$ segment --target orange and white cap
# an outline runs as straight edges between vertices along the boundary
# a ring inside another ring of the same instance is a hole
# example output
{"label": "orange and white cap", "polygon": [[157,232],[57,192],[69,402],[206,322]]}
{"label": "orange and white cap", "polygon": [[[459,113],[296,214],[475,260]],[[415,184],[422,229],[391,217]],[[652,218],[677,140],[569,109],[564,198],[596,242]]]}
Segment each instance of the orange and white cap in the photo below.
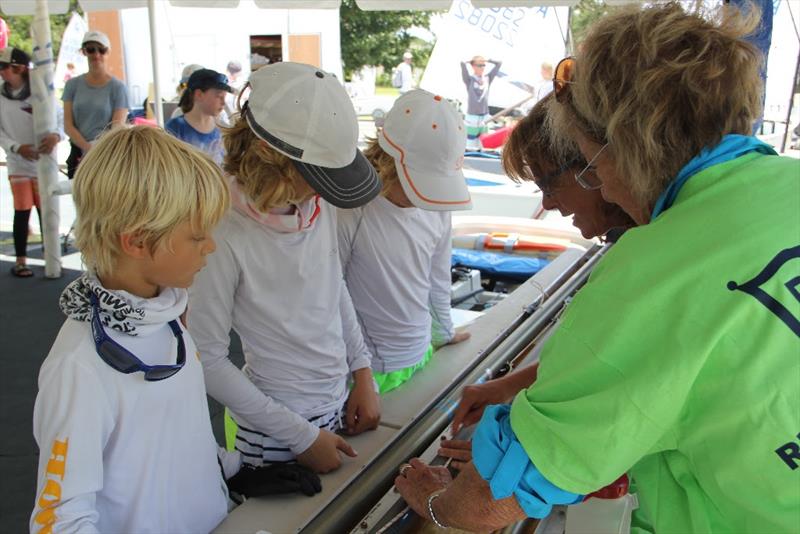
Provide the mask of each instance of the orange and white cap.
{"label": "orange and white cap", "polygon": [[386,117],[383,129],[378,134],[378,142],[382,149],[394,158],[397,171],[403,189],[410,201],[417,207],[428,210],[441,211],[468,210],[472,208],[471,198],[462,172],[466,139],[466,133],[461,116],[448,101],[425,90],[417,89],[408,92],[399,97]]}

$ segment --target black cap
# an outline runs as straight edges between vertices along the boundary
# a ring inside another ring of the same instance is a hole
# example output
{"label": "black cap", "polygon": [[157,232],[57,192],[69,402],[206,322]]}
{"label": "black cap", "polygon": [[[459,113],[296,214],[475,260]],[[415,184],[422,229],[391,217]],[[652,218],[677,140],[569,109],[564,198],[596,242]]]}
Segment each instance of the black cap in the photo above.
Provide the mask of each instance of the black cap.
{"label": "black cap", "polygon": [[14,47],[7,47],[7,48],[0,50],[0,64],[5,64],[29,66],[32,58],[22,50]]}
{"label": "black cap", "polygon": [[226,75],[210,69],[199,69],[191,74],[187,82],[188,89],[193,90],[207,90],[212,88],[224,90],[228,92],[234,92],[228,83],[228,79]]}

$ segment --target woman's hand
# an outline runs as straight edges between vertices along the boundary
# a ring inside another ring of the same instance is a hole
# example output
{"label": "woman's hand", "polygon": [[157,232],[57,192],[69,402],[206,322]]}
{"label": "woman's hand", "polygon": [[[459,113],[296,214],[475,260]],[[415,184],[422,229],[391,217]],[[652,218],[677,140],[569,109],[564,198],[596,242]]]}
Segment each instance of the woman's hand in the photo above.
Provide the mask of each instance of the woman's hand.
{"label": "woman's hand", "polygon": [[60,136],[54,133],[50,133],[43,137],[39,146],[38,151],[40,155],[46,155],[51,153],[60,140]]}
{"label": "woman's hand", "polygon": [[461,470],[466,464],[472,460],[472,445],[470,440],[449,440],[443,439],[440,443],[440,447],[437,452],[437,455],[451,459],[450,467],[457,470]]}
{"label": "woman's hand", "polygon": [[448,470],[443,467],[430,467],[415,457],[401,467],[401,474],[396,477],[395,486],[406,502],[417,514],[424,518],[429,518],[427,500],[432,493],[446,487],[452,482],[452,478]]}
{"label": "woman's hand", "polygon": [[462,428],[469,426],[478,422],[482,416],[485,406],[505,403],[522,390],[532,385],[536,380],[538,373],[538,363],[517,369],[504,377],[492,380],[479,385],[466,386],[462,392],[461,400],[455,410],[451,427],[453,436],[457,435]]}
{"label": "woman's hand", "polygon": [[466,386],[462,393],[461,399],[455,410],[451,427],[454,437],[463,428],[470,426],[478,422],[482,416],[486,406],[494,404],[500,404],[506,401],[510,397],[514,395],[517,391],[509,391],[509,388],[504,387],[503,380],[491,380],[482,384]]}
{"label": "woman's hand", "polygon": [[323,429],[320,429],[319,435],[312,445],[308,449],[297,456],[297,462],[317,473],[326,473],[338,469],[341,465],[341,459],[339,451],[351,457],[357,456],[356,452],[342,437]]}
{"label": "woman's hand", "polygon": [[380,399],[375,390],[371,369],[363,368],[354,372],[354,385],[347,402],[345,412],[346,434],[353,435],[377,428],[380,418]]}
{"label": "woman's hand", "polygon": [[29,144],[19,145],[16,152],[25,159],[31,161],[35,161],[39,158],[39,153],[33,145]]}

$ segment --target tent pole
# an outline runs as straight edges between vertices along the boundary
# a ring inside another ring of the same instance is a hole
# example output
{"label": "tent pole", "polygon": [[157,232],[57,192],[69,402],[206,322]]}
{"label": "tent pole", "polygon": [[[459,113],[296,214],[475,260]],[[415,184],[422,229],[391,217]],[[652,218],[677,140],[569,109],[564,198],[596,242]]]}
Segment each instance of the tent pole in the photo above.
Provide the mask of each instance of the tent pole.
{"label": "tent pole", "polygon": [[158,59],[158,43],[156,23],[156,7],[155,0],[148,0],[148,10],[150,37],[151,54],[153,73],[154,97],[153,107],[155,111],[155,115],[158,126],[163,128],[164,124],[163,109],[161,96]]}
{"label": "tent pole", "polygon": [[[37,145],[46,134],[60,131],[57,124],[56,104],[53,81],[54,67],[48,5],[46,0],[37,0],[31,32],[33,40],[33,59],[35,67],[30,72],[30,83],[32,95],[34,132]],[[41,202],[42,238],[45,262],[45,277],[58,279],[61,275],[61,250],[59,241],[60,207],[59,198],[53,194],[58,182],[58,168],[55,149],[49,154],[39,156],[37,163],[37,172]]]}
{"label": "tent pole", "polygon": [[791,118],[793,109],[795,89],[797,85],[798,76],[800,76],[800,55],[798,55],[798,59],[796,63],[794,76],[792,82],[792,89],[790,93],[790,99],[786,117],[786,123],[782,140],[780,152],[783,153],[786,149],[787,142],[790,138],[789,132],[791,128]]}

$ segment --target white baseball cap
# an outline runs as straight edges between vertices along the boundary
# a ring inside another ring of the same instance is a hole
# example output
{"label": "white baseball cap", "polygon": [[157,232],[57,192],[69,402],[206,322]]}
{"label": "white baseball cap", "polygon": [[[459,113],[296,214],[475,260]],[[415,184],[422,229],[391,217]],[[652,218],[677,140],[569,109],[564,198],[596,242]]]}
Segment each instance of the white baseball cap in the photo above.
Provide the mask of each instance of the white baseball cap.
{"label": "white baseball cap", "polygon": [[204,68],[202,65],[196,64],[189,64],[184,67],[182,71],[181,76],[180,83],[183,84],[187,83],[191,75],[195,72]]}
{"label": "white baseball cap", "polygon": [[100,44],[105,48],[110,49],[111,47],[110,41],[108,37],[105,33],[98,31],[89,31],[84,34],[82,41],[82,45],[84,45],[88,42],[96,42]]}
{"label": "white baseball cap", "polygon": [[415,89],[399,97],[386,117],[383,129],[378,134],[378,142],[382,149],[394,158],[398,176],[406,196],[417,207],[428,210],[445,211],[472,209],[471,197],[462,171],[466,139],[466,132],[460,115],[448,101],[427,91]]}
{"label": "white baseball cap", "polygon": [[354,208],[365,204],[380,193],[381,183],[374,168],[357,148],[358,124],[353,106],[344,88],[333,75],[310,65],[290,62],[280,62],[260,68],[249,79],[252,90],[241,111],[254,133],[273,148],[292,159],[297,169],[312,188],[331,204],[343,208]]}

